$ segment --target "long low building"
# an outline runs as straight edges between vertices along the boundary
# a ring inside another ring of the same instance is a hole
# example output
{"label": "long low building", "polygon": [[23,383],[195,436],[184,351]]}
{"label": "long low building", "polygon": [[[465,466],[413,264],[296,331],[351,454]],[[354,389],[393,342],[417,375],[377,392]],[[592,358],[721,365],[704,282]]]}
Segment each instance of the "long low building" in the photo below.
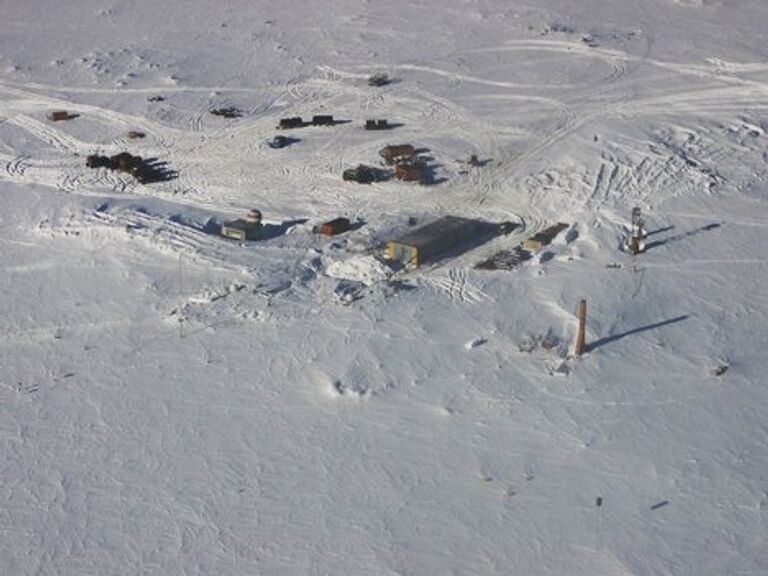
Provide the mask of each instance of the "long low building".
{"label": "long low building", "polygon": [[387,259],[401,262],[402,264],[418,266],[427,262],[436,260],[441,255],[465,245],[473,245],[488,238],[489,232],[496,227],[485,222],[456,216],[446,216],[412,231],[398,239],[388,242],[386,246],[385,255]]}
{"label": "long low building", "polygon": [[228,238],[241,241],[254,240],[260,239],[263,228],[262,221],[262,213],[258,210],[254,209],[249,211],[245,218],[224,222],[221,226],[221,235]]}
{"label": "long low building", "polygon": [[558,234],[569,227],[569,225],[565,223],[558,223],[540,231],[525,241],[524,246],[526,249],[534,252],[550,244]]}

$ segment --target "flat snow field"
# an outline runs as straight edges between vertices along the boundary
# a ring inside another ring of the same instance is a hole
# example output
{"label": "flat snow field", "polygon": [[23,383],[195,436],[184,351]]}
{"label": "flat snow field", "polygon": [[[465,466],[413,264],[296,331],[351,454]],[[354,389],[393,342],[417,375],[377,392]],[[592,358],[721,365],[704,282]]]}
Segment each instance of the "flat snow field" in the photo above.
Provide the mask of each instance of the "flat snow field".
{"label": "flat snow field", "polygon": [[[763,0],[419,0],[415,2],[204,0],[5,0],[0,3],[0,575],[343,575],[760,576],[768,574],[768,289],[768,3]],[[510,225],[505,234],[461,247],[417,269],[394,270],[381,261],[386,241],[447,214]],[[425,184],[390,180],[364,185],[342,181],[342,171],[360,164],[381,167],[380,147],[413,143],[427,163]],[[511,271],[474,268],[558,221],[569,227]],[[140,154],[158,177],[143,184],[128,173],[85,166],[86,155]],[[263,239],[250,243],[220,238],[219,225],[256,208],[264,214]],[[642,208],[647,251],[634,257],[620,250],[633,207]],[[280,118],[333,114],[335,125],[276,130]],[[571,358],[580,299],[587,298],[586,354]],[[340,215],[353,221],[353,230],[332,238],[312,234],[313,227]],[[368,119],[388,119],[390,130],[363,130]],[[284,149],[266,146],[277,133],[293,138]],[[393,81],[378,88],[367,83],[376,72]],[[55,110],[70,112],[70,120],[49,120]],[[211,114],[231,107],[239,118]]]}

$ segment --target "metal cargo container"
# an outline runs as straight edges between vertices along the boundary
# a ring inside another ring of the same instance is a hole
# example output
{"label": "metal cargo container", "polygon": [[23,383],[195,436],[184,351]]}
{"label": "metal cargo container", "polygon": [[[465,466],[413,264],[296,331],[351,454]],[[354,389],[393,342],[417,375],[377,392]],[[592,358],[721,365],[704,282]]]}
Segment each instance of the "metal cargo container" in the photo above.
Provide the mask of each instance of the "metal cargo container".
{"label": "metal cargo container", "polygon": [[74,113],[70,113],[66,111],[59,110],[51,112],[48,116],[48,119],[54,122],[71,120],[79,117],[79,114]]}
{"label": "metal cargo container", "polygon": [[348,218],[340,217],[324,223],[315,228],[315,232],[323,235],[332,236],[340,234],[350,230],[352,226]]}
{"label": "metal cargo container", "polygon": [[299,128],[304,126],[304,123],[301,117],[280,118],[278,126],[280,129],[284,129]]}
{"label": "metal cargo container", "polygon": [[559,233],[569,227],[569,225],[565,223],[557,223],[537,233],[525,241],[524,246],[527,250],[536,251],[550,244]]}
{"label": "metal cargo container", "polygon": [[335,123],[334,119],[332,115],[314,115],[311,122],[313,126],[331,126]]}

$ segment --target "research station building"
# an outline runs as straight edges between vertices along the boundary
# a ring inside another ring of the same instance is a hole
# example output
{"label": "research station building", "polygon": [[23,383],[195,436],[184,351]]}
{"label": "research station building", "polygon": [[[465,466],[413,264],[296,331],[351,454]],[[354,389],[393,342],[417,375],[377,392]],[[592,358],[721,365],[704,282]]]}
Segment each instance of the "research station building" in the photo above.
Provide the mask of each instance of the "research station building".
{"label": "research station building", "polygon": [[402,264],[417,266],[434,260],[441,255],[462,245],[472,243],[477,236],[482,233],[487,224],[482,221],[453,216],[445,216],[420,228],[414,230],[398,239],[388,242],[386,246],[385,255],[387,259],[401,262]]}

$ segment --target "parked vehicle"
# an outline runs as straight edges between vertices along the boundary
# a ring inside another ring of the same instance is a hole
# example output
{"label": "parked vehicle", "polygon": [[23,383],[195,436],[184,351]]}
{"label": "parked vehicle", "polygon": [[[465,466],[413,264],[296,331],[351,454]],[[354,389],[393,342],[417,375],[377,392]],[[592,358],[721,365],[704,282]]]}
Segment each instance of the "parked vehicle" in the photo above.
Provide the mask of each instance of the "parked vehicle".
{"label": "parked vehicle", "polygon": [[267,145],[271,148],[276,149],[283,148],[289,145],[291,141],[288,137],[281,135],[276,135],[271,139],[267,141]]}
{"label": "parked vehicle", "polygon": [[344,170],[342,177],[344,181],[355,182],[362,184],[369,184],[375,182],[380,182],[386,180],[389,176],[388,172],[377,168],[361,164],[356,167]]}
{"label": "parked vehicle", "polygon": [[383,73],[377,73],[369,77],[368,82],[368,86],[379,87],[384,86],[390,83],[391,81],[387,74]]}

